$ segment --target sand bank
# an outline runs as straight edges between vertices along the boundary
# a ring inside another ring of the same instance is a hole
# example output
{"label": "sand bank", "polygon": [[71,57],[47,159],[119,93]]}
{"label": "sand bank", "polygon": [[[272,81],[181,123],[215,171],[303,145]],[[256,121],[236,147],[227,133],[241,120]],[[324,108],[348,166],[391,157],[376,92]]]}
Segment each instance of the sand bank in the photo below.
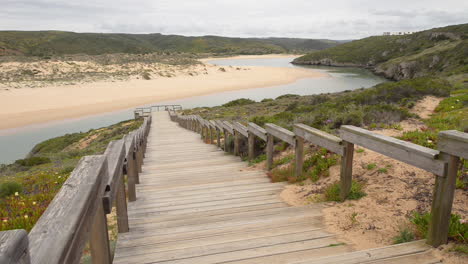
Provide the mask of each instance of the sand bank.
{"label": "sand bank", "polygon": [[120,110],[157,102],[178,99],[227,91],[265,87],[290,83],[303,78],[313,78],[326,77],[325,74],[307,69],[263,67],[221,67],[210,65],[200,65],[198,70],[200,75],[193,75],[181,74],[174,77],[161,77],[149,80],[133,79],[126,81],[108,81],[70,85],[47,86],[42,88],[25,88],[4,90],[0,91],[0,129],[14,128],[28,125]]}

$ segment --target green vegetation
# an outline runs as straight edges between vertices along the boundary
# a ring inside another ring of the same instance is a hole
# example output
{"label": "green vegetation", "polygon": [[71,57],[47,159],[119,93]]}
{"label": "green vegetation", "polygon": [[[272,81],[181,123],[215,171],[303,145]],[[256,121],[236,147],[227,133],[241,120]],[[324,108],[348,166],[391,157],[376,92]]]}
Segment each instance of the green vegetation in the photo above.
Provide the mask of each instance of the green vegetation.
{"label": "green vegetation", "polygon": [[449,250],[450,252],[454,252],[462,254],[468,255],[468,244],[458,244],[456,245],[455,245],[451,248]]}
{"label": "green vegetation", "polygon": [[305,179],[309,178],[314,182],[318,180],[322,176],[326,177],[329,176],[329,168],[332,166],[337,164],[339,156],[328,151],[327,149],[321,148],[304,160],[303,167],[304,172],[303,177]]}
{"label": "green vegetation", "polygon": [[248,165],[252,165],[257,164],[266,160],[267,156],[266,158],[266,154],[262,154],[260,155],[259,155],[248,163],[250,164]]}
{"label": "green vegetation", "polygon": [[[459,243],[468,244],[468,223],[464,222],[461,222],[461,217],[452,213],[449,226],[449,239]],[[415,226],[420,237],[425,238],[427,237],[428,233],[429,224],[431,220],[431,213],[426,213],[420,214],[422,213],[415,212],[410,220]]]}
{"label": "green vegetation", "polygon": [[227,107],[237,106],[241,106],[256,103],[253,100],[244,98],[242,98],[234,100],[222,105],[222,106]]}
{"label": "green vegetation", "polygon": [[13,195],[16,193],[21,193],[23,189],[21,185],[17,182],[10,181],[8,182],[4,182],[0,184],[0,198],[3,198],[8,196]]}
{"label": "green vegetation", "polygon": [[68,177],[82,156],[96,154],[102,154],[110,141],[119,139],[129,132],[141,126],[141,121],[129,120],[111,126],[80,133],[69,134],[47,140],[36,145],[27,158],[20,160],[8,165],[1,165],[0,170],[0,230],[19,229],[25,229],[29,231],[45,210]]}
{"label": "green vegetation", "polygon": [[467,46],[468,44],[468,24],[462,24],[441,28],[437,28],[402,36],[375,36],[354,41],[321,51],[316,51],[296,59],[293,63],[302,64],[335,65],[346,65],[370,68],[377,73],[384,75],[385,77],[397,80],[408,79],[421,76],[443,76],[458,79],[453,75],[462,75],[468,73],[468,52]]}
{"label": "green vegetation", "polygon": [[376,168],[377,165],[374,163],[369,163],[371,164],[367,164],[366,167],[367,170],[374,170],[372,169]]}
{"label": "green vegetation", "polygon": [[0,55],[17,55],[40,56],[48,59],[51,55],[82,54],[95,55],[115,53],[127,53],[140,54],[156,52],[212,53],[217,54],[262,54],[311,51],[336,46],[339,42],[328,40],[273,38],[262,39],[246,38],[233,38],[213,36],[189,37],[174,35],[150,34],[115,34],[93,33],[79,33],[59,31],[0,31]]}
{"label": "green vegetation", "polygon": [[399,244],[413,241],[414,239],[415,241],[415,235],[413,231],[407,227],[403,227],[405,228],[400,229],[399,234],[395,237],[393,238],[394,242],[394,244]]}
{"label": "green vegetation", "polygon": [[[324,200],[327,201],[332,201],[341,202],[342,200],[340,197],[340,182],[336,182],[326,187],[324,191]],[[365,196],[366,196],[366,194],[363,190],[363,186],[362,184],[358,182],[353,180],[350,193],[347,198],[349,200],[357,200]]]}

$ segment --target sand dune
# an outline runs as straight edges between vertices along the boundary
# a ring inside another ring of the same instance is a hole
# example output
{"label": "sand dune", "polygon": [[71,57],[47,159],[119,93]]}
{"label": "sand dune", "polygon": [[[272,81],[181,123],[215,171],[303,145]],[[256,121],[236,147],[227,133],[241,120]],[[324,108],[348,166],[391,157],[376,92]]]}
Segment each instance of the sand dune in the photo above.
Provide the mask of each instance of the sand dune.
{"label": "sand dune", "polygon": [[126,81],[102,81],[72,85],[51,85],[40,88],[0,89],[0,129],[12,128],[52,121],[131,108],[141,105],[158,102],[208,94],[225,91],[265,87],[290,83],[302,78],[312,78],[327,77],[324,74],[307,69],[263,67],[222,67],[211,65],[198,65],[190,71],[198,73],[193,75],[180,72],[173,77],[160,77],[149,80],[137,79],[133,78]]}

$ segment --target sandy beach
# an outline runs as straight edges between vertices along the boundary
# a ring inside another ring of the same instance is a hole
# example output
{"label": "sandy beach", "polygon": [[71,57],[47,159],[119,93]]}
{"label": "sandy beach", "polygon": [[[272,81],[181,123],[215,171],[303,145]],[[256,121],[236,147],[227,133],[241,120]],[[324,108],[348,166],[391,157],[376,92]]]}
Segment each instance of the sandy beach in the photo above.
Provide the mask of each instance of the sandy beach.
{"label": "sandy beach", "polygon": [[227,91],[265,87],[290,83],[303,78],[313,78],[328,77],[324,74],[307,69],[262,67],[223,67],[207,64],[203,65],[197,65],[188,70],[177,72],[172,77],[160,77],[147,80],[140,78],[132,78],[126,81],[102,81],[69,85],[52,85],[39,88],[0,89],[0,129],[16,128],[23,126],[84,116],[126,109],[146,104],[169,100],[178,99]]}

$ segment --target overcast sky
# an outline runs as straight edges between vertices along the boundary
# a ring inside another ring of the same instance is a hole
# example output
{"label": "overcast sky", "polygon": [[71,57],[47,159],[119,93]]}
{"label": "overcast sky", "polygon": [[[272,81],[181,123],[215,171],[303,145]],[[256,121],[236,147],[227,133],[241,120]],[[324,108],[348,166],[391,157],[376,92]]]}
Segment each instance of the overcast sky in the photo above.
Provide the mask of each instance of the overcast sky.
{"label": "overcast sky", "polygon": [[454,24],[468,23],[468,0],[324,0],[320,1],[312,0],[179,0],[96,0],[92,1],[60,0],[0,0],[0,30],[60,30],[80,32],[133,33],[155,33],[189,35],[216,35],[242,37],[267,37],[272,36],[341,39],[353,39],[380,34],[385,31],[415,31]]}

